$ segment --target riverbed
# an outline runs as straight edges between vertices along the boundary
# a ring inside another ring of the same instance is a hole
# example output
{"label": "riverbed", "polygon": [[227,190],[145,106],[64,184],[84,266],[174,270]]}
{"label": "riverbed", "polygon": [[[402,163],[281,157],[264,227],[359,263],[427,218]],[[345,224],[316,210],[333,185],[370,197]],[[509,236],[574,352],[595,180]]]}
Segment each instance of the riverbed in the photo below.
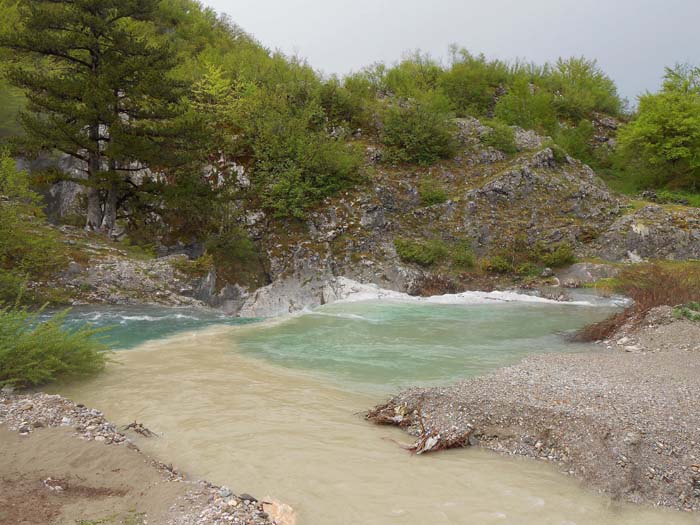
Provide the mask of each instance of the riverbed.
{"label": "riverbed", "polygon": [[537,461],[503,457],[475,448],[419,456],[411,455],[400,446],[408,437],[399,430],[369,425],[361,414],[402,387],[440,384],[485,373],[537,352],[585,352],[591,348],[565,342],[566,333],[609,314],[614,304],[577,305],[487,301],[476,304],[427,304],[412,302],[372,301],[329,305],[294,317],[260,322],[234,320],[191,311],[109,309],[76,312],[74,316],[117,325],[109,337],[120,348],[106,373],[92,381],[55,387],[56,392],[104,411],[108,418],[121,424],[139,420],[160,436],[137,443],[145,451],[195,477],[261,496],[271,495],[296,507],[301,524],[492,524],[619,524],[696,523],[689,515],[615,503],[584,488],[551,465]]}

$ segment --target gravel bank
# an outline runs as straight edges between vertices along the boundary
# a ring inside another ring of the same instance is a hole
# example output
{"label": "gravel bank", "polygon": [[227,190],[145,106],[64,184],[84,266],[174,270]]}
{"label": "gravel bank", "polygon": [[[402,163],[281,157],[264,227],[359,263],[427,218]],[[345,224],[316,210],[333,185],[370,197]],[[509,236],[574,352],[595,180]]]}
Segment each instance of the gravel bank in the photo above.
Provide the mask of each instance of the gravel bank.
{"label": "gravel bank", "polygon": [[145,456],[128,436],[104,418],[101,412],[74,403],[60,396],[44,394],[18,395],[0,391],[0,440],[2,444],[0,455],[0,522],[32,524],[84,522],[80,520],[113,520],[139,524],[202,525],[231,523],[251,525],[294,524],[291,508],[273,501],[262,502],[246,494],[234,495],[231,490],[202,481],[191,481],[171,466]]}
{"label": "gravel bank", "polygon": [[564,471],[619,499],[700,512],[700,323],[673,320],[667,313],[657,311],[638,328],[626,327],[624,332],[604,343],[598,351],[576,354],[550,354],[528,358],[518,365],[445,388],[409,389],[368,413],[367,418],[377,423],[401,426],[418,439],[411,448],[418,453],[454,447],[478,445],[503,453],[529,456],[558,463]]}

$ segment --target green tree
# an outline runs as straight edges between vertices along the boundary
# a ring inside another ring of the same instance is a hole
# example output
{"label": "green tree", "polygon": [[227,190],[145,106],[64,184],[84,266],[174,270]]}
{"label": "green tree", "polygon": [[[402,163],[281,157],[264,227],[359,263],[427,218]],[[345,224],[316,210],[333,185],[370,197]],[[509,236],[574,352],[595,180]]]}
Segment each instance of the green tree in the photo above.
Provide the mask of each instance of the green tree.
{"label": "green tree", "polygon": [[71,156],[84,166],[86,180],[77,180],[87,187],[88,203],[86,227],[93,230],[113,231],[118,210],[139,183],[130,175],[146,166],[155,172],[170,162],[168,145],[176,134],[170,127],[178,112],[178,90],[169,73],[174,64],[173,56],[163,38],[158,37],[152,23],[159,2],[155,0],[78,0],[67,2],[48,0],[22,0],[18,3],[19,20],[15,27],[7,29],[0,36],[0,45],[15,52],[14,59],[6,74],[10,83],[24,91],[28,101],[27,109],[20,117],[25,133],[22,144],[26,151],[58,151]]}
{"label": "green tree", "polygon": [[427,165],[431,164],[442,158],[450,158],[455,152],[455,126],[449,102],[444,96],[438,93],[429,92],[420,97],[407,101],[398,101],[386,110],[383,120],[383,129],[381,135],[382,143],[388,148],[389,160]]}
{"label": "green tree", "polygon": [[443,93],[449,98],[456,113],[459,117],[468,116],[480,117],[487,115],[493,108],[499,88],[504,87],[510,78],[509,69],[507,64],[498,60],[488,61],[484,55],[474,56],[464,49],[459,50],[455,47],[451,48],[452,57],[452,66],[439,78],[439,85]]}
{"label": "green tree", "polygon": [[628,166],[628,173],[640,186],[677,188],[700,191],[700,67],[678,66],[672,69],[667,69],[662,90],[657,94],[647,93],[640,97],[638,111],[635,119],[619,131],[618,138],[620,158],[624,165]]}
{"label": "green tree", "polygon": [[554,104],[560,117],[569,119],[573,122],[577,122],[584,118],[589,118],[594,111],[616,116],[621,113],[623,105],[613,81],[604,73],[595,60],[590,60],[583,57],[573,57],[568,59],[560,59],[552,66],[548,66],[542,82],[549,92],[555,95]]}
{"label": "green tree", "polygon": [[555,133],[558,127],[557,113],[554,104],[553,95],[526,79],[521,79],[509,87],[506,94],[500,98],[495,108],[495,117],[510,125],[515,125],[527,129],[533,129],[551,135]]}

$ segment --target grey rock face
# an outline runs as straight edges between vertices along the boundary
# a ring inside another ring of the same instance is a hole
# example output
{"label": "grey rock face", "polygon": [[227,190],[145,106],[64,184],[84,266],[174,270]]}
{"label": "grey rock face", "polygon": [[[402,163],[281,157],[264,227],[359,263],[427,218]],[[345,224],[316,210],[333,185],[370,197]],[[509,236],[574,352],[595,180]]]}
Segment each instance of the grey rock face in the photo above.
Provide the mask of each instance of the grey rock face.
{"label": "grey rock face", "polygon": [[615,267],[607,264],[583,263],[576,263],[565,269],[556,272],[556,276],[559,280],[562,286],[570,288],[576,288],[588,284],[593,283],[601,279],[616,277],[620,271]]}
{"label": "grey rock face", "polygon": [[650,205],[617,220],[595,243],[594,253],[605,259],[618,261],[622,260],[659,259],[700,259],[700,209],[690,209],[674,210],[655,205]]}

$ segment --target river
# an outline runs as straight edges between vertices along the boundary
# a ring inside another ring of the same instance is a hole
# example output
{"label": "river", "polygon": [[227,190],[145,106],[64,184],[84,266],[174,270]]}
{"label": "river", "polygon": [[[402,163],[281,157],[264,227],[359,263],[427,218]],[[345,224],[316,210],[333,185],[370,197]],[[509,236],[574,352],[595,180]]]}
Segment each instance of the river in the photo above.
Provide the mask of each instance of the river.
{"label": "river", "polygon": [[210,312],[148,308],[76,310],[71,321],[116,325],[108,336],[118,349],[106,373],[88,382],[55,386],[54,391],[104,411],[110,420],[125,424],[137,419],[160,436],[137,441],[143,450],[193,476],[261,497],[269,495],[292,505],[299,513],[300,525],[341,524],[567,524],[695,524],[689,515],[621,504],[587,490],[549,464],[523,458],[507,458],[476,448],[413,456],[399,446],[411,438],[397,429],[369,425],[361,414],[404,386],[440,384],[484,373],[533,353],[589,350],[589,346],[568,344],[561,335],[609,314],[613,306],[604,302],[595,306],[486,301],[475,304],[427,304],[415,302],[371,301],[328,305],[302,315],[270,321],[232,320]]}

